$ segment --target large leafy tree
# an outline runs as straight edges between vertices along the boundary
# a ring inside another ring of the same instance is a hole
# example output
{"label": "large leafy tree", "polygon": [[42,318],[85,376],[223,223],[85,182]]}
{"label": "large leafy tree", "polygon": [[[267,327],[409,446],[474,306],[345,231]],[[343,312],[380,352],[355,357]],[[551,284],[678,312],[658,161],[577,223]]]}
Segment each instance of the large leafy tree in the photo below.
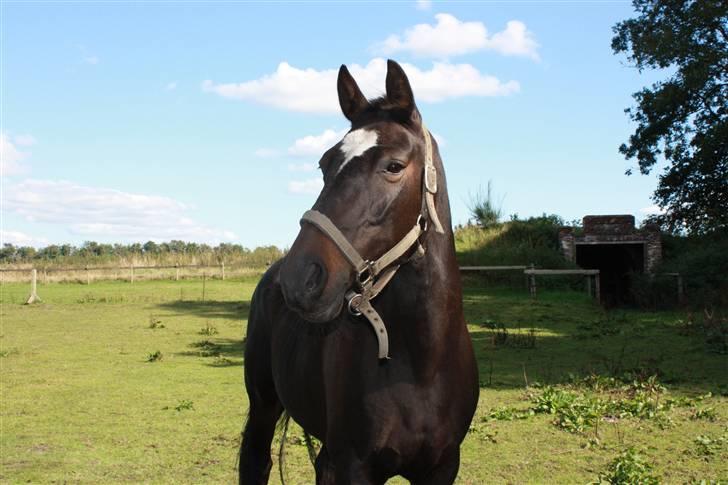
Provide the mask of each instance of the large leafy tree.
{"label": "large leafy tree", "polygon": [[652,198],[666,212],[658,218],[668,230],[700,233],[728,227],[728,0],[632,0],[637,16],[618,23],[613,28],[612,50],[616,53],[625,53],[629,61],[641,72],[646,69],[664,69],[669,77],[634,94],[636,106],[625,110],[638,127],[619,151],[628,159],[636,159],[641,173],[648,174],[663,157],[667,164]]}

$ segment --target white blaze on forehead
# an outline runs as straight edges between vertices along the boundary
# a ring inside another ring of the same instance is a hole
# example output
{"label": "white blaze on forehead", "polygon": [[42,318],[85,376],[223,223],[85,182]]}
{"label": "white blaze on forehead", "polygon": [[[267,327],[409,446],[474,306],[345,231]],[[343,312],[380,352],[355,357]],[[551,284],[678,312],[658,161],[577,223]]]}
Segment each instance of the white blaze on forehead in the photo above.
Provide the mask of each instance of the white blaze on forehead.
{"label": "white blaze on forehead", "polygon": [[378,135],[375,130],[359,129],[349,132],[343,139],[339,148],[339,149],[344,155],[344,160],[338,170],[337,174],[341,172],[344,167],[354,158],[360,156],[370,149],[377,145]]}

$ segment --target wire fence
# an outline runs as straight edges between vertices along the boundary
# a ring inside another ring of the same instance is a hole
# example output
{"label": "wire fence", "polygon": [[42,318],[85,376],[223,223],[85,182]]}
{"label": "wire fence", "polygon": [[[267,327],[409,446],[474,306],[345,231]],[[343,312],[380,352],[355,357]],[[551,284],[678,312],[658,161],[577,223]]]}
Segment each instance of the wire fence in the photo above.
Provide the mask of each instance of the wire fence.
{"label": "wire fence", "polygon": [[[37,284],[72,282],[89,285],[96,281],[122,280],[131,283],[147,280],[156,280],[211,279],[224,280],[231,277],[252,276],[263,272],[265,267],[253,267],[239,264],[229,265],[222,262],[217,265],[104,266],[29,268],[0,268],[0,283],[30,282],[31,288],[30,303],[34,299],[39,299],[37,292]],[[463,266],[459,269],[464,273],[518,273],[530,295],[535,299],[537,292],[537,277],[580,276],[584,277],[585,291],[597,301],[601,303],[600,270],[586,269],[537,269],[533,266],[512,265],[510,266]],[[665,275],[675,278],[678,300],[681,304],[685,298],[682,274],[670,273]]]}
{"label": "wire fence", "polygon": [[225,278],[255,275],[264,271],[266,267],[253,267],[241,264],[227,264],[223,262],[217,265],[186,265],[106,266],[62,267],[34,268],[30,267],[14,268],[0,268],[0,282],[6,283],[17,282],[28,282],[32,280],[34,270],[39,284],[70,282],[86,284],[91,284],[95,281],[107,281],[112,280],[127,281],[131,283],[147,280],[162,280],[166,279],[175,280],[203,278],[226,280]]}

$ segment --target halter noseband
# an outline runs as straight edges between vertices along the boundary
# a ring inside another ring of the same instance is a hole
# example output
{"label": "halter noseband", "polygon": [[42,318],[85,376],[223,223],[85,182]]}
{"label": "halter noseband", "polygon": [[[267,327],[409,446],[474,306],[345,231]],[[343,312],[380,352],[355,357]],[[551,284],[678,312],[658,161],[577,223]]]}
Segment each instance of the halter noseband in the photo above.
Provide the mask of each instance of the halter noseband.
{"label": "halter noseband", "polygon": [[329,218],[320,212],[313,210],[306,211],[301,218],[301,223],[307,222],[313,225],[332,240],[357,273],[355,288],[348,291],[345,295],[348,311],[355,316],[363,315],[373,327],[378,343],[378,359],[389,359],[389,347],[387,331],[382,319],[370,303],[391,280],[402,264],[393,264],[413,247],[417,243],[417,254],[424,255],[424,250],[418,239],[427,230],[428,218],[438,233],[444,233],[434,205],[434,195],[437,191],[437,172],[433,162],[433,153],[431,136],[423,122],[422,129],[425,145],[425,158],[423,178],[423,196],[422,211],[414,225],[402,239],[378,259],[374,261],[365,260]]}

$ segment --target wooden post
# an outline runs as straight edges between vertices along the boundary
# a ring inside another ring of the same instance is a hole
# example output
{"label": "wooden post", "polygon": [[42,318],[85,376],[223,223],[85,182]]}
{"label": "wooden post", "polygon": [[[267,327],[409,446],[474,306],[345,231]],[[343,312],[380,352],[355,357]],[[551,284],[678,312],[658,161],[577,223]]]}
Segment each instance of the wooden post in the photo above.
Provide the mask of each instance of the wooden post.
{"label": "wooden post", "polygon": [[89,268],[87,267],[85,267],[86,277],[86,281],[87,285],[90,285],[90,275]]}
{"label": "wooden post", "polygon": [[135,276],[134,272],[134,268],[133,263],[130,267],[130,283],[134,283]]}
{"label": "wooden post", "polygon": [[203,280],[202,295],[202,299],[203,303],[205,301],[206,291],[206,273],[207,272],[203,271]]}
{"label": "wooden post", "polygon": [[180,273],[179,269],[179,265],[177,263],[175,266],[175,272],[176,270],[175,276],[175,280],[178,281],[179,281]]}
{"label": "wooden post", "polygon": [[586,275],[586,287],[588,296],[592,297],[592,275]]}
{"label": "wooden post", "polygon": [[225,278],[225,263],[223,262],[221,262],[221,278],[224,282]]}
{"label": "wooden post", "polygon": [[37,271],[34,267],[31,274],[31,292],[26,304],[30,304],[42,301],[40,297],[38,296],[37,291]]}
{"label": "wooden post", "polygon": [[601,304],[600,291],[600,272],[596,272],[598,273],[595,276],[595,297],[598,304]]}
{"label": "wooden post", "polygon": [[[529,292],[531,297],[534,298],[536,297],[536,278],[535,274],[531,273],[529,279]],[[535,269],[535,265],[532,263],[530,267],[531,270]]]}
{"label": "wooden post", "polygon": [[678,301],[681,305],[685,303],[684,286],[683,278],[681,274],[677,273],[677,285]]}

